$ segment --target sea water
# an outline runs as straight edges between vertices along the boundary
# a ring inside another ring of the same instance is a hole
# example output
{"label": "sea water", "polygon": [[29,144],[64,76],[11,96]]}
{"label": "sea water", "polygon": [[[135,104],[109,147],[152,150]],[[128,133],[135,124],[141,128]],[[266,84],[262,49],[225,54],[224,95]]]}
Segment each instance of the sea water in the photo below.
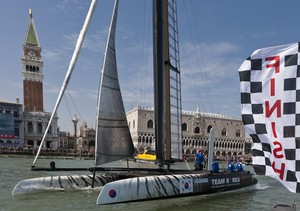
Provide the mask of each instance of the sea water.
{"label": "sea water", "polygon": [[[0,173],[0,210],[32,211],[36,210],[40,211],[47,210],[67,211],[68,210],[87,210],[91,211],[96,210],[140,210],[161,210],[165,211],[198,210],[213,211],[222,210],[227,211],[240,210],[244,211],[247,210],[251,211],[258,210],[270,210],[277,204],[287,204],[292,205],[294,202],[299,204],[297,210],[300,210],[300,194],[291,193],[278,182],[270,177],[260,176],[256,176],[259,182],[255,185],[234,191],[198,196],[137,202],[115,204],[111,205],[96,205],[96,200],[100,190],[98,189],[93,189],[66,191],[59,191],[13,196],[11,194],[14,187],[20,180],[36,177],[46,176],[50,175],[48,173],[30,171],[30,167],[34,157],[28,156],[0,155],[0,162],[1,168]],[[57,167],[86,167],[94,165],[92,160],[85,160],[73,159],[75,160],[61,159],[39,159],[36,166],[48,167],[50,162],[54,160]],[[188,165],[192,168],[192,163],[183,163],[177,165]],[[82,174],[89,174],[89,172],[79,172]],[[251,167],[245,166],[251,171]],[[127,165],[125,161],[123,165]]]}

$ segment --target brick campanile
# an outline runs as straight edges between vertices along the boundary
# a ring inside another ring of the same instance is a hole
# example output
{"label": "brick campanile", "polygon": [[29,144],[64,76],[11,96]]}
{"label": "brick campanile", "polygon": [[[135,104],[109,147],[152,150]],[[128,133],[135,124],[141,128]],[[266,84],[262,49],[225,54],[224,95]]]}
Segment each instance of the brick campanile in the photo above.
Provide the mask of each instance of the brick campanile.
{"label": "brick campanile", "polygon": [[44,112],[43,99],[43,61],[41,55],[42,50],[40,46],[33,19],[31,8],[29,11],[29,21],[25,38],[23,45],[23,53],[22,58],[23,70],[22,68],[23,86],[24,110],[26,112],[34,112],[32,111],[40,112]]}

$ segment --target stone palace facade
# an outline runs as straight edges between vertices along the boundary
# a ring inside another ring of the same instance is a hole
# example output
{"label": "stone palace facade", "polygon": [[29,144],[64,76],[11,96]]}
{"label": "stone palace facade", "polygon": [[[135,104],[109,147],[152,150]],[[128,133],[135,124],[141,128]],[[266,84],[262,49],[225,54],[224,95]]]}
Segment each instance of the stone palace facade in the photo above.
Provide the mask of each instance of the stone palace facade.
{"label": "stone palace facade", "polygon": [[[187,158],[192,157],[200,147],[207,151],[209,143],[209,132],[211,128],[214,128],[214,135],[215,139],[214,148],[214,155],[221,159],[226,159],[231,156],[236,157],[243,156],[245,153],[245,131],[241,119],[218,114],[205,113],[197,111],[182,111],[182,133],[183,155]],[[127,118],[129,125],[135,148],[140,152],[146,149],[155,149],[154,111],[153,108],[141,108],[137,107],[127,112]]]}

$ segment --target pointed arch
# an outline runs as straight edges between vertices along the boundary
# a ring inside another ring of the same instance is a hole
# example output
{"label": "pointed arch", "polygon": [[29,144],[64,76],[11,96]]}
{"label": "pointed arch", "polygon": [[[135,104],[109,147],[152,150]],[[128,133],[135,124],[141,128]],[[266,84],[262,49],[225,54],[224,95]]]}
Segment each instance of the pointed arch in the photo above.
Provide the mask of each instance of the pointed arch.
{"label": "pointed arch", "polygon": [[207,128],[207,133],[210,133],[210,131],[212,127],[210,124]]}
{"label": "pointed arch", "polygon": [[151,120],[148,120],[147,124],[147,128],[154,128],[153,120],[149,119]]}
{"label": "pointed arch", "polygon": [[227,132],[226,128],[223,128],[221,134],[221,136],[227,136]]}
{"label": "pointed arch", "polygon": [[182,131],[187,131],[187,125],[188,124],[184,123],[182,125]]}
{"label": "pointed arch", "polygon": [[236,137],[241,137],[241,132],[239,128],[236,132]]}

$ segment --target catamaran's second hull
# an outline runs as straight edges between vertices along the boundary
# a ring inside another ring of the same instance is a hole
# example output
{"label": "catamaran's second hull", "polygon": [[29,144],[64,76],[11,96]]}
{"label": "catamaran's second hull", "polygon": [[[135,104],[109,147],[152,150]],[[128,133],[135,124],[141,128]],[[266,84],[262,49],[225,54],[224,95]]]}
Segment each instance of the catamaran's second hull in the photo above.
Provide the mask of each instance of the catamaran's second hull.
{"label": "catamaran's second hull", "polygon": [[59,176],[51,176],[27,179],[21,181],[15,186],[13,190],[12,195],[18,195],[22,194],[42,192],[51,191],[68,190],[79,189],[85,189],[93,187],[101,187],[110,182],[120,179],[118,175],[110,174],[96,174],[93,183],[93,175],[81,175]]}
{"label": "catamaran's second hull", "polygon": [[237,189],[249,186],[257,183],[257,180],[252,175],[245,171],[246,172],[225,173],[208,173],[208,172],[188,174],[162,175],[158,175],[139,177],[130,178],[107,183],[102,189],[97,200],[97,204],[107,204],[125,202],[156,199],[162,198],[181,197],[187,196],[207,194]]}

